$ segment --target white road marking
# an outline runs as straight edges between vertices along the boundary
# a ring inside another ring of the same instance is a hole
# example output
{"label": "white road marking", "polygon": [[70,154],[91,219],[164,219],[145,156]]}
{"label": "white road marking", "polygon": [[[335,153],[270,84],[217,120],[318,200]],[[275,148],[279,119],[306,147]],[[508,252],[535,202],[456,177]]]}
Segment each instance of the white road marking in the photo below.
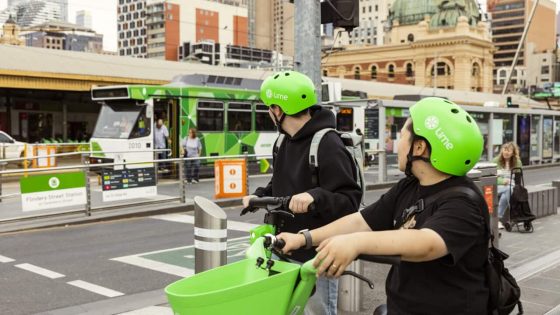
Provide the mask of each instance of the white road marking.
{"label": "white road marking", "polygon": [[15,267],[35,273],[49,278],[51,279],[55,279],[65,277],[65,275],[56,272],[43,268],[42,268],[28,263],[25,263],[21,264],[15,265]]}
{"label": "white road marking", "polygon": [[14,259],[4,256],[0,255],[0,263],[6,263],[15,261]]}
{"label": "white road marking", "polygon": [[67,282],[69,284],[88,291],[101,295],[108,297],[115,297],[124,295],[123,293],[113,290],[81,280],[77,280],[73,281]]}
{"label": "white road marking", "polygon": [[[135,255],[113,258],[110,260],[121,262],[140,267],[152,270],[169,274],[181,277],[188,277],[194,275],[194,270],[187,268],[165,263],[153,260],[140,257],[140,255],[145,255],[149,253],[142,253],[144,254]],[[175,249],[180,249],[185,247],[177,248]]]}

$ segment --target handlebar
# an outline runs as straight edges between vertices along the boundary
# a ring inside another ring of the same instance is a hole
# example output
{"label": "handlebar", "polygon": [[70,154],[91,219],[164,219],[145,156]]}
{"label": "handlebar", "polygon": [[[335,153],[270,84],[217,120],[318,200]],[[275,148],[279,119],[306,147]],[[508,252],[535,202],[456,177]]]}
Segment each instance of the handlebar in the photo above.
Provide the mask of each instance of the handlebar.
{"label": "handlebar", "polygon": [[[264,209],[268,212],[283,212],[289,216],[293,216],[293,213],[290,211],[289,206],[292,196],[288,196],[284,197],[259,197],[251,198],[248,203],[248,206],[242,210],[241,215],[243,215],[249,212],[255,212],[259,209]],[[308,211],[311,212],[315,211],[316,207],[314,203],[311,203],[308,207]]]}

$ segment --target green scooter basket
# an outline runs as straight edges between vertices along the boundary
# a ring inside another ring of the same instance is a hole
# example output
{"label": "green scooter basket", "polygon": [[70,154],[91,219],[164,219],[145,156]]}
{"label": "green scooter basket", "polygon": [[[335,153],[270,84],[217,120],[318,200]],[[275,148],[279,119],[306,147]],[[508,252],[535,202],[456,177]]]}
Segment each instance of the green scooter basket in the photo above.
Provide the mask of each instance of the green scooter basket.
{"label": "green scooter basket", "polygon": [[279,261],[275,261],[270,277],[268,271],[255,267],[255,259],[245,259],[238,262],[215,268],[175,282],[165,288],[168,300],[175,315],[209,315],[232,314],[263,314],[264,309],[266,314],[275,315],[285,315],[290,302],[301,265]]}

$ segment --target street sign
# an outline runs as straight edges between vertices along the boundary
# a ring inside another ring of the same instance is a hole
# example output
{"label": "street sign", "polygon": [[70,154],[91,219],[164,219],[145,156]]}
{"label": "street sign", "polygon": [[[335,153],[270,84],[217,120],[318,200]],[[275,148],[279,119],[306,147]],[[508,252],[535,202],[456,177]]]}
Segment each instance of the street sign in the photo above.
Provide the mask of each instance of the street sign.
{"label": "street sign", "polygon": [[229,198],[242,197],[247,194],[247,182],[246,161],[243,159],[235,159],[231,160],[215,160],[215,198]]}
{"label": "street sign", "polygon": [[104,202],[139,198],[152,197],[157,195],[157,183],[155,169],[154,167],[147,167],[149,168],[127,169],[116,170],[110,169],[104,169],[102,172],[102,197]]}
{"label": "street sign", "polygon": [[39,175],[20,178],[20,185],[22,205],[23,212],[32,211],[38,211],[46,209],[56,208],[86,204],[87,200],[86,196],[85,177],[83,172],[75,172],[70,173]]}

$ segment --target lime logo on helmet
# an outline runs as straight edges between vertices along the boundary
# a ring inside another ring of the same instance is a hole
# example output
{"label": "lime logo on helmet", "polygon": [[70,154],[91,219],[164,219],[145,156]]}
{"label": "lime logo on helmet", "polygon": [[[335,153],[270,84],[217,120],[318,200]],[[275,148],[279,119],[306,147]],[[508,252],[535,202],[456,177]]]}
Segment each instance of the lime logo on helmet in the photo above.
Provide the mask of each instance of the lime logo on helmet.
{"label": "lime logo on helmet", "polygon": [[444,132],[442,129],[443,128],[439,128],[437,129],[436,129],[435,133],[437,137],[442,143],[447,150],[452,150],[454,147],[453,142],[452,144],[449,138]]}
{"label": "lime logo on helmet", "polygon": [[288,100],[288,95],[277,93],[273,92],[271,89],[267,89],[265,93],[266,93],[266,97],[270,99],[274,99],[286,101]]}
{"label": "lime logo on helmet", "polygon": [[424,123],[425,127],[430,130],[432,130],[438,127],[439,125],[439,119],[435,116],[429,116],[425,119]]}

